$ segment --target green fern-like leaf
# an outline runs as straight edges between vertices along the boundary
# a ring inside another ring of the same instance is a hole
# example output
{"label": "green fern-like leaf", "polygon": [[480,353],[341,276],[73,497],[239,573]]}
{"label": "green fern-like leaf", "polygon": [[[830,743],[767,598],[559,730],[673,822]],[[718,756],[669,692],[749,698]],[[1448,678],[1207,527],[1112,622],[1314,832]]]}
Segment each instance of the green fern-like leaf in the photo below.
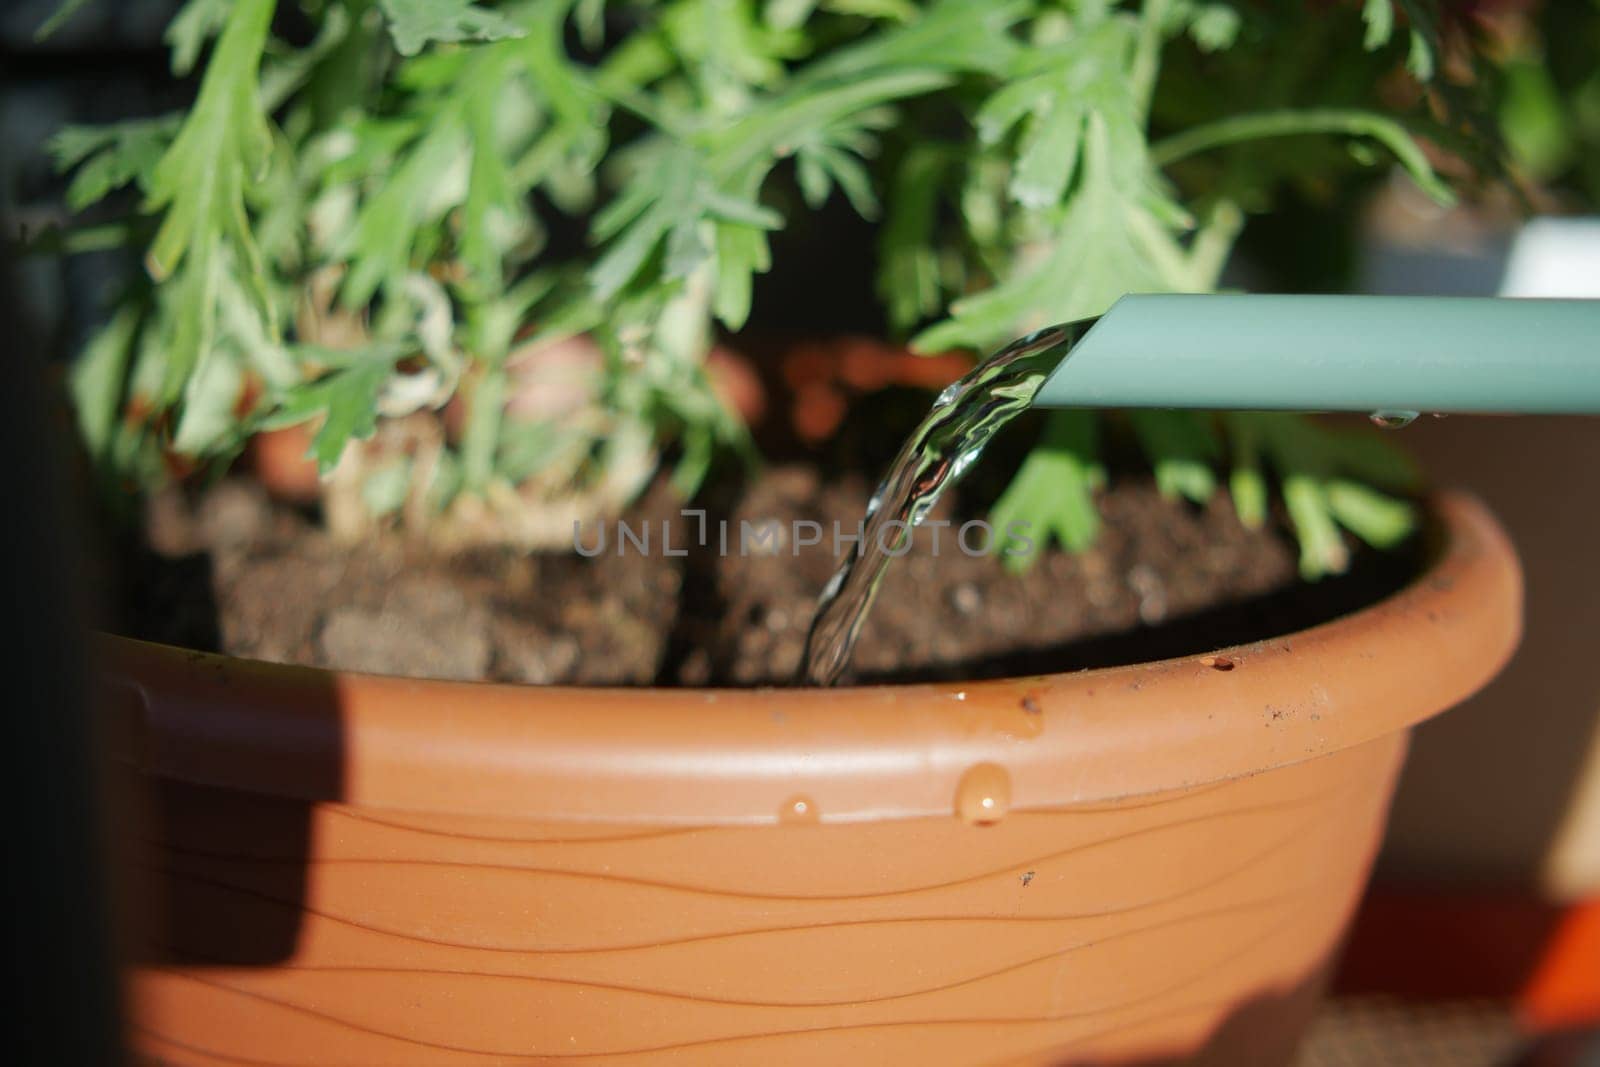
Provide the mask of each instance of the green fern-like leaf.
{"label": "green fern-like leaf", "polygon": [[1096,458],[1096,423],[1093,415],[1086,412],[1059,412],[1051,416],[1039,441],[990,512],[990,522],[1001,534],[996,546],[1006,568],[1016,574],[1025,571],[1052,539],[1074,553],[1087,549],[1098,535],[1100,523],[1093,492],[1105,484],[1105,471]]}
{"label": "green fern-like leaf", "polygon": [[403,55],[415,55],[431,42],[490,41],[522,36],[525,31],[514,22],[498,12],[480,7],[471,0],[378,0],[387,19],[396,49]]}

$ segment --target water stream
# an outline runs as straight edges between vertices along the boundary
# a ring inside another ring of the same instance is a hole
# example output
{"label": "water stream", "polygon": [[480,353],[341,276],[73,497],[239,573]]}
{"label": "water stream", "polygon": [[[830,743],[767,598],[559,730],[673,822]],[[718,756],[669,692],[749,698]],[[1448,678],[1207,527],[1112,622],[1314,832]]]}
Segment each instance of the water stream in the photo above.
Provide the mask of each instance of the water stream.
{"label": "water stream", "polygon": [[808,636],[800,669],[802,683],[825,686],[835,683],[845,667],[891,560],[904,553],[908,541],[945,490],[960,480],[999,430],[1027,410],[1038,391],[1096,320],[1092,319],[1044,329],[1011,343],[945,389],[907,441],[869,501],[861,536],[822,591]]}

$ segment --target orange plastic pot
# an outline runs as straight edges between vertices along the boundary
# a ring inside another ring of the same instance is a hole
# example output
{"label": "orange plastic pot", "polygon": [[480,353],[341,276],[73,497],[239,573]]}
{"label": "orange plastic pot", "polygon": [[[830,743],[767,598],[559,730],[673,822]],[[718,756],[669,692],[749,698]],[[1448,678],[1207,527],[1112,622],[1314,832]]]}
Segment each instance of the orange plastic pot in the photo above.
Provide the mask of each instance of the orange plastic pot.
{"label": "orange plastic pot", "polygon": [[1509,656],[1520,630],[1520,573],[1506,537],[1475,501],[1451,496],[1436,502],[1438,549],[1427,571],[1389,600],[1312,630],[1207,656],[1087,672],[978,683],[812,691],[652,691],[545,689],[409,681],[258,664],[111,639],[103,650],[104,712],[115,721],[126,795],[130,911],[143,916],[128,979],[133,1041],[146,1056],[177,1064],[860,1064],[1271,1063],[1285,1061],[1310,1013],[1368,873],[1410,727],[1477,690]]}

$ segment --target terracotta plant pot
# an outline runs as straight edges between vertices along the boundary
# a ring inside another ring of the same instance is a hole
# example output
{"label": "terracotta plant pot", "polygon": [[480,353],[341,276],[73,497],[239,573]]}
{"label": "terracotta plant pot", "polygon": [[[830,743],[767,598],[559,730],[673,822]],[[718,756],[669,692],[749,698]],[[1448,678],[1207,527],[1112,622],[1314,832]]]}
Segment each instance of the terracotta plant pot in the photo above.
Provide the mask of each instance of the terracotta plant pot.
{"label": "terracotta plant pot", "polygon": [[1394,597],[1323,627],[1206,656],[1070,674],[976,683],[814,691],[617,691],[427,683],[258,664],[109,639],[100,671],[139,825],[128,830],[131,909],[146,917],[128,981],[133,1040],[146,1056],[176,1064],[675,1063],[705,1065],[1157,1063],[1267,1064],[1285,1061],[1315,1004],[1378,843],[1410,727],[1473,693],[1503,664],[1519,636],[1521,583],[1512,548],[1489,515],[1471,499],[1438,500],[1439,546],[1429,569]]}

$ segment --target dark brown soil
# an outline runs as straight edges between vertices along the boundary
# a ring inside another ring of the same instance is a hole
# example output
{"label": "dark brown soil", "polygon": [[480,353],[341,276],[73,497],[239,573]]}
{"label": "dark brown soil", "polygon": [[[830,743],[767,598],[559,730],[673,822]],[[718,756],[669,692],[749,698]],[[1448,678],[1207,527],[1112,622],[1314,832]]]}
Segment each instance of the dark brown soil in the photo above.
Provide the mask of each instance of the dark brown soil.
{"label": "dark brown soil", "polygon": [[[798,550],[786,543],[741,557],[736,542],[741,520],[809,520],[853,531],[865,505],[868,481],[857,473],[824,484],[810,466],[773,467],[747,487],[711,495],[708,547],[669,557],[661,551],[660,522],[672,526],[671,547],[693,546],[699,527],[664,490],[653,492],[629,518],[632,528],[651,523],[651,553],[617,553],[615,525],[603,556],[491,550],[439,558],[395,535],[352,546],[334,544],[311,517],[271,502],[248,480],[225,480],[202,494],[159,496],[148,507],[144,545],[126,554],[120,627],[130,635],[253,658],[412,676],[544,684],[784,684],[793,677],[817,593],[835,565],[831,541]],[[1023,577],[1010,575],[991,557],[974,558],[951,548],[952,527],[935,557],[925,536],[893,567],[855,655],[852,678],[863,681],[990,676],[1072,669],[1197,652],[1299,629],[1382,597],[1414,572],[1415,556],[1360,553],[1349,576],[1308,586],[1296,579],[1294,546],[1281,525],[1254,532],[1239,525],[1224,493],[1203,509],[1161,497],[1145,475],[1127,475],[1102,496],[1103,532],[1094,549],[1082,555],[1047,551]],[[724,557],[715,549],[719,520],[729,524],[732,551]]]}

